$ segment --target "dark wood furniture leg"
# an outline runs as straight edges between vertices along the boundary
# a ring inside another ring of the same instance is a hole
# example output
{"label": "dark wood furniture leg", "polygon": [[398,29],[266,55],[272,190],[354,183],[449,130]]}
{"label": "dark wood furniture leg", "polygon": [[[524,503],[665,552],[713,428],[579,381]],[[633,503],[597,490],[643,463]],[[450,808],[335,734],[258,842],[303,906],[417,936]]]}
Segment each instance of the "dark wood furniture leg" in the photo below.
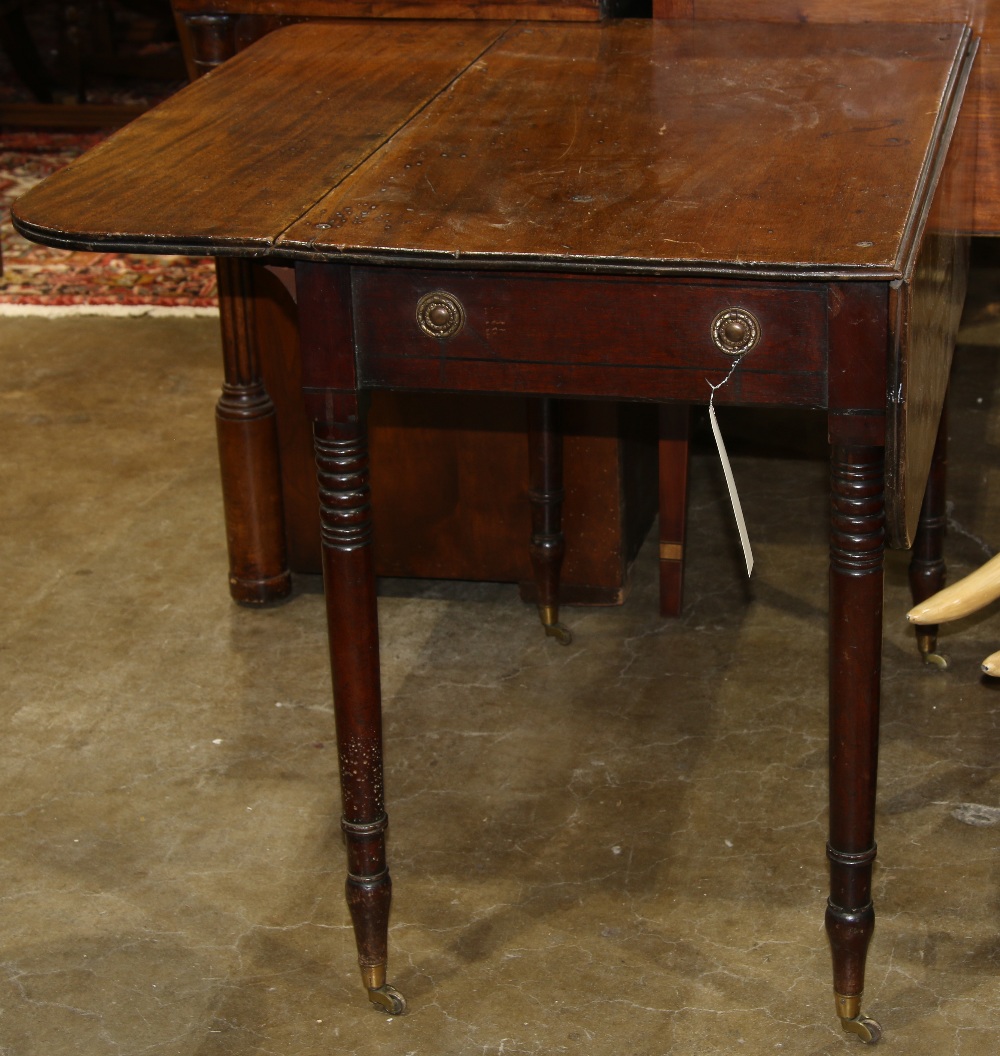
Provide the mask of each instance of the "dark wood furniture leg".
{"label": "dark wood furniture leg", "polygon": [[[287,559],[279,448],[274,405],[263,384],[254,320],[254,267],[243,259],[218,257],[216,261],[222,337],[224,383],[216,414],[223,499],[229,557],[230,596],[241,604],[260,605],[282,600],[291,592],[291,577]],[[208,72],[236,54],[235,17],[227,14],[185,15],[181,27],[189,38],[192,78]]]}
{"label": "dark wood furniture leg", "polygon": [[303,397],[311,419],[318,476],[323,574],[342,798],[342,826],[346,839],[348,872],[345,890],[354,928],[363,981],[373,1005],[394,1015],[405,1011],[405,1000],[386,980],[391,881],[387,865],[385,835],[388,822],[384,802],[379,641],[367,430],[367,397],[360,393],[353,351],[350,274],[348,269],[300,263],[296,269],[300,315]]}
{"label": "dark wood furniture leg", "polygon": [[531,561],[538,589],[538,612],[546,634],[566,646],[572,642],[572,634],[559,620],[559,598],[560,574],[565,554],[565,541],[562,529],[563,483],[563,437],[559,402],[550,398],[529,399],[527,406],[530,473],[529,497],[532,517],[532,532],[530,546]]}
{"label": "dark wood furniture leg", "polygon": [[687,505],[690,419],[690,407],[685,404],[662,404],[659,410],[659,560],[660,616],[673,617],[680,615],[683,598],[684,549]]}
{"label": "dark wood furniture leg", "polygon": [[341,824],[346,838],[348,865],[346,894],[356,936],[361,973],[372,1003],[394,1015],[405,1011],[405,1000],[386,981],[387,947],[391,886],[385,851],[386,816],[384,801],[378,623],[373,557],[368,454],[364,417],[355,400],[339,400],[342,420],[319,421],[313,426],[319,484],[324,580],[336,721],[343,811]]}
{"label": "dark wood furniture leg", "polygon": [[829,753],[830,835],[827,851],[831,870],[830,896],[826,913],[826,927],[832,950],[836,1009],[845,1030],[858,1034],[866,1043],[879,1040],[881,1027],[861,1012],[866,957],[875,919],[871,893],[872,866],[875,858],[874,821],[878,748],[885,530],[884,485],[884,447],[834,445],[831,456]]}
{"label": "dark wood furniture leg", "polygon": [[216,411],[217,431],[230,568],[229,579],[231,596],[240,603],[258,605],[282,599],[291,592],[291,576],[287,565],[275,409],[262,383],[253,322],[253,278],[251,264],[238,258],[217,258],[217,269],[225,380]]}
{"label": "dark wood furniture leg", "polygon": [[[909,567],[909,581],[913,603],[918,604],[944,588],[946,579],[946,567],[944,557],[944,541],[946,532],[947,412],[945,407],[938,429],[930,472],[922,504]],[[937,651],[938,624],[915,626],[917,645],[924,662],[942,668],[947,668],[947,659]]]}

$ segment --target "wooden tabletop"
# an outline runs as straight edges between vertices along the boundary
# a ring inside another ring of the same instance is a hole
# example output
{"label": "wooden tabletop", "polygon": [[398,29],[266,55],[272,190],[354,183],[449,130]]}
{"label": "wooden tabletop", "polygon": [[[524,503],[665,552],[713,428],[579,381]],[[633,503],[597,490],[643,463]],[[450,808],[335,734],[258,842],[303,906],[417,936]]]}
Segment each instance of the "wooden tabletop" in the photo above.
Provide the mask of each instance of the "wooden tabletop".
{"label": "wooden tabletop", "polygon": [[[968,23],[981,40],[980,53],[962,112],[975,131],[965,139],[966,162],[976,175],[969,185],[968,205],[973,211],[973,234],[1000,236],[1000,0],[653,0],[653,17],[667,19],[727,20],[732,19],[796,22]],[[213,0],[189,0],[206,4]]]}
{"label": "wooden tabletop", "polygon": [[970,40],[961,26],[622,22],[608,24],[340,22],[294,26],[271,35],[131,125],[15,204],[15,223],[26,235],[51,244],[80,248],[205,252],[274,257],[638,272],[892,279],[906,274],[936,166],[926,153],[946,147],[952,104]]}

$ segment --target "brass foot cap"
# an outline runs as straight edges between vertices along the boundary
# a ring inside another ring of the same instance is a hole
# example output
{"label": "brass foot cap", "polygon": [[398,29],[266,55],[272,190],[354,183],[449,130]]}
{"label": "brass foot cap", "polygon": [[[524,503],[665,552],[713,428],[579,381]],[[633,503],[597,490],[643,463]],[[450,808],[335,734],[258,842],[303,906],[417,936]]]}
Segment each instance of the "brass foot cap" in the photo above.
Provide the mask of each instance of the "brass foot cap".
{"label": "brass foot cap", "polygon": [[835,992],[835,997],[836,1013],[841,1020],[848,1019],[854,1019],[860,1014],[862,994],[850,995],[844,995]]}
{"label": "brass foot cap", "polygon": [[938,651],[937,634],[921,631],[917,635],[917,646],[924,664],[944,670],[949,666],[947,658]]}
{"label": "brass foot cap", "polygon": [[361,965],[361,971],[364,984],[368,992],[370,1002],[378,1011],[387,1013],[391,1015],[399,1015],[404,1013],[406,1009],[406,1001],[397,990],[386,982],[386,964],[375,965]]}
{"label": "brass foot cap", "polygon": [[874,1020],[862,1015],[861,1010],[862,994],[848,995],[835,994],[836,1011],[844,1030],[857,1035],[864,1044],[875,1044],[881,1037],[882,1031],[880,1025]]}

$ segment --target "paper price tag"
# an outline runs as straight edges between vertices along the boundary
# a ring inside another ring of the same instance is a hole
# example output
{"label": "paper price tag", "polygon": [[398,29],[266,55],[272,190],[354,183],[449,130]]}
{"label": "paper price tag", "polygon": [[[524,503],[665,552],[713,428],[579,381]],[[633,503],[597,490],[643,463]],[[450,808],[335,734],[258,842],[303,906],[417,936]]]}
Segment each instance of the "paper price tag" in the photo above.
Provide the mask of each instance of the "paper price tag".
{"label": "paper price tag", "polygon": [[728,489],[744,554],[748,577],[752,574],[753,556],[746,526],[745,520],[727,452],[717,420],[713,402],[710,401],[708,408],[711,425]]}

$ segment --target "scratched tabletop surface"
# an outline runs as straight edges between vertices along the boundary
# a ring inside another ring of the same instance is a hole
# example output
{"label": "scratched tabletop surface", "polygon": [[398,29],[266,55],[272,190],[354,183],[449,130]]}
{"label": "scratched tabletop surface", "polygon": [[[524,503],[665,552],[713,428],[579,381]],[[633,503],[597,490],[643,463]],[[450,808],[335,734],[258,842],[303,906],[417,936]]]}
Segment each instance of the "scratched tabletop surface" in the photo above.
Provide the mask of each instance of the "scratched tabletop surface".
{"label": "scratched tabletop surface", "polygon": [[941,138],[945,106],[958,76],[967,31],[957,26],[848,26],[627,22],[595,24],[344,22],[296,26],[274,33],[146,115],[18,202],[13,215],[24,233],[50,244],[354,261],[499,262],[516,266],[647,272],[744,268],[751,273],[884,278],[900,275],[912,250],[929,172],[927,154]]}

